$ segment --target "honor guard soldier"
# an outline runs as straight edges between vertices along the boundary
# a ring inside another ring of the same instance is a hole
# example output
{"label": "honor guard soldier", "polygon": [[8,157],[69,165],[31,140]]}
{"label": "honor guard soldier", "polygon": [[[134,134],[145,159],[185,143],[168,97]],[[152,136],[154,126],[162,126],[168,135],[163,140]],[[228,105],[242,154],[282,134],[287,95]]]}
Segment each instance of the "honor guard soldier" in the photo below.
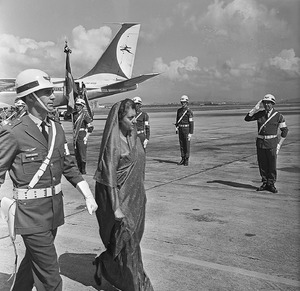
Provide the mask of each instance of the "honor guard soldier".
{"label": "honor guard soldier", "polygon": [[177,132],[179,136],[179,140],[181,155],[181,161],[177,164],[180,165],[188,166],[188,165],[190,154],[190,142],[193,132],[194,128],[193,113],[188,107],[188,103],[189,101],[188,96],[184,95],[180,98],[180,100],[182,107],[177,110],[177,114],[175,126],[176,128],[176,134]]}
{"label": "honor guard soldier", "polygon": [[87,144],[89,135],[91,134],[94,128],[92,122],[92,118],[84,108],[86,104],[84,100],[80,98],[78,98],[75,103],[75,111],[73,114],[73,119],[74,141],[74,147],[75,155],[79,171],[83,174],[86,174],[86,162]]}
{"label": "honor guard soldier", "polygon": [[61,184],[62,174],[75,187],[79,190],[84,197],[88,212],[91,214],[98,208],[87,182],[82,177],[77,168],[74,160],[69,153],[64,132],[60,123],[48,118],[48,112],[52,111],[55,97],[53,93],[53,85],[48,74],[40,70],[34,69],[29,69],[20,73],[16,79],[16,89],[17,97],[22,99],[28,107],[28,113],[12,121],[0,129],[0,186],[5,180],[5,175],[8,170],[13,186],[13,195],[16,205],[14,228],[15,233],[22,236],[26,249],[26,253],[19,267],[14,285],[11,290],[18,291],[31,291],[34,286],[39,290],[62,291],[62,280],[60,275],[57,254],[54,243],[58,227],[64,223],[63,197]]}
{"label": "honor guard soldier", "polygon": [[148,143],[150,136],[150,128],[149,117],[147,113],[141,110],[142,104],[142,100],[141,98],[137,96],[132,99],[136,105],[136,118],[137,134],[141,141],[144,148],[145,150]]}
{"label": "honor guard soldier", "polygon": [[[280,148],[287,135],[288,131],[284,116],[273,108],[276,102],[275,97],[268,93],[264,98],[257,103],[254,108],[249,111],[245,118],[245,121],[257,121],[258,129],[258,133],[256,141],[258,165],[263,184],[256,190],[259,191],[267,190],[274,193],[278,192],[275,186],[275,184],[277,177],[277,172],[276,168],[277,158]],[[278,140],[278,128],[282,132]]]}
{"label": "honor guard soldier", "polygon": [[21,99],[16,99],[15,102],[16,114],[15,118],[19,118],[26,114],[27,110],[27,106],[25,102]]}

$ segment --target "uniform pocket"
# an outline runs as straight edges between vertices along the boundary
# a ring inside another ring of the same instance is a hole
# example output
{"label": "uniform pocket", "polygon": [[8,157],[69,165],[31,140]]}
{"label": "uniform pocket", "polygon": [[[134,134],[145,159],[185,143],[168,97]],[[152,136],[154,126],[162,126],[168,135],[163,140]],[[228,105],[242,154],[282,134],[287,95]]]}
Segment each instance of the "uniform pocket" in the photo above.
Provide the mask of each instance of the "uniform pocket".
{"label": "uniform pocket", "polygon": [[22,165],[24,174],[32,174],[37,172],[39,168],[42,163],[43,159],[41,153],[37,152],[32,152],[28,153],[22,153],[21,156]]}

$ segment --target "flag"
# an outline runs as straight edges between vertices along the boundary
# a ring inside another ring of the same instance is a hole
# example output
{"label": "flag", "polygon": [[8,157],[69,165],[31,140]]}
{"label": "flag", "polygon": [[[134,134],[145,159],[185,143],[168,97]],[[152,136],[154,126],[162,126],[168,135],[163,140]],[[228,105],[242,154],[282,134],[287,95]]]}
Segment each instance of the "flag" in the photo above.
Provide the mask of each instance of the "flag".
{"label": "flag", "polygon": [[88,100],[87,95],[85,84],[82,81],[82,95],[84,100],[86,104],[86,108],[89,115],[92,120],[93,120],[93,114]]}
{"label": "flag", "polygon": [[69,56],[72,51],[71,50],[68,46],[67,42],[67,40],[64,49],[65,54],[66,52],[66,67],[65,78],[64,95],[67,97],[68,101],[68,111],[70,111],[72,112],[75,106],[75,96],[73,95],[77,94],[77,90],[75,84],[71,71],[70,60],[70,56]]}

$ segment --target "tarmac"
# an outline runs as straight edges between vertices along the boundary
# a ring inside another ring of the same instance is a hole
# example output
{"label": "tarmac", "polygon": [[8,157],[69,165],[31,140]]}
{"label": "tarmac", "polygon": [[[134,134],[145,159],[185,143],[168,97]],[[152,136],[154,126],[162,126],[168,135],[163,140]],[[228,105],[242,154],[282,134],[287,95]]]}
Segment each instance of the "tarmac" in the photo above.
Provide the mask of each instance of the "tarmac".
{"label": "tarmac", "polygon": [[[227,110],[194,110],[195,132],[192,138],[190,163],[188,167],[176,165],[180,158],[178,138],[174,129],[175,112],[149,112],[151,128],[151,135],[147,150],[145,186],[147,197],[147,207],[145,232],[141,244],[144,267],[156,291],[186,290],[190,291],[223,290],[233,291],[254,290],[300,290],[300,245],[299,222],[300,182],[300,107],[278,108],[284,114],[290,132],[280,151],[278,158],[278,169],[277,194],[266,191],[257,192],[256,188],[261,184],[256,157],[255,138],[257,131],[256,122],[245,122],[244,117],[250,108]],[[104,250],[98,231],[98,226],[95,215],[88,215],[83,198],[67,181],[63,180],[66,224],[59,228],[56,243],[64,289],[68,291],[80,291],[91,290],[116,291],[105,279],[101,286],[96,285],[93,278],[94,272],[93,259]],[[9,291],[11,280],[7,281],[13,271],[15,257],[5,221],[0,220],[0,290]],[[90,137],[88,148],[87,175],[84,175],[93,192],[95,183],[93,177],[97,163],[102,132],[105,122],[105,115],[96,115],[95,130]],[[8,177],[0,190],[0,196],[10,196],[11,183]],[[17,236],[16,242],[19,264],[24,253],[24,247],[21,237]],[[62,122],[71,145],[72,135],[70,122]]]}

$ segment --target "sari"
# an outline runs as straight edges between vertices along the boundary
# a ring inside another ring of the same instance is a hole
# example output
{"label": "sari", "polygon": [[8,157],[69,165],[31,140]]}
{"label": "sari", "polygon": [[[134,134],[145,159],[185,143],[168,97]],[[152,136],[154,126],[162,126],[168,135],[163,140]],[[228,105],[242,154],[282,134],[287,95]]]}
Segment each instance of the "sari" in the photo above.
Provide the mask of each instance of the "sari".
{"label": "sari", "polygon": [[[124,152],[124,143],[120,136],[118,113],[121,102],[117,102],[112,108],[108,116],[103,133],[97,169],[94,178],[96,180],[95,197],[98,207],[96,214],[99,226],[99,231],[101,239],[106,249],[96,258],[95,263],[101,272],[100,276],[104,277],[107,281],[115,287],[123,291],[154,291],[151,283],[143,268],[140,244],[143,235],[145,222],[146,195],[144,186],[145,166],[145,153],[141,143],[137,138],[136,130],[132,131],[127,137],[128,150]],[[114,213],[116,206],[120,208],[125,217],[121,220],[116,219]]]}

